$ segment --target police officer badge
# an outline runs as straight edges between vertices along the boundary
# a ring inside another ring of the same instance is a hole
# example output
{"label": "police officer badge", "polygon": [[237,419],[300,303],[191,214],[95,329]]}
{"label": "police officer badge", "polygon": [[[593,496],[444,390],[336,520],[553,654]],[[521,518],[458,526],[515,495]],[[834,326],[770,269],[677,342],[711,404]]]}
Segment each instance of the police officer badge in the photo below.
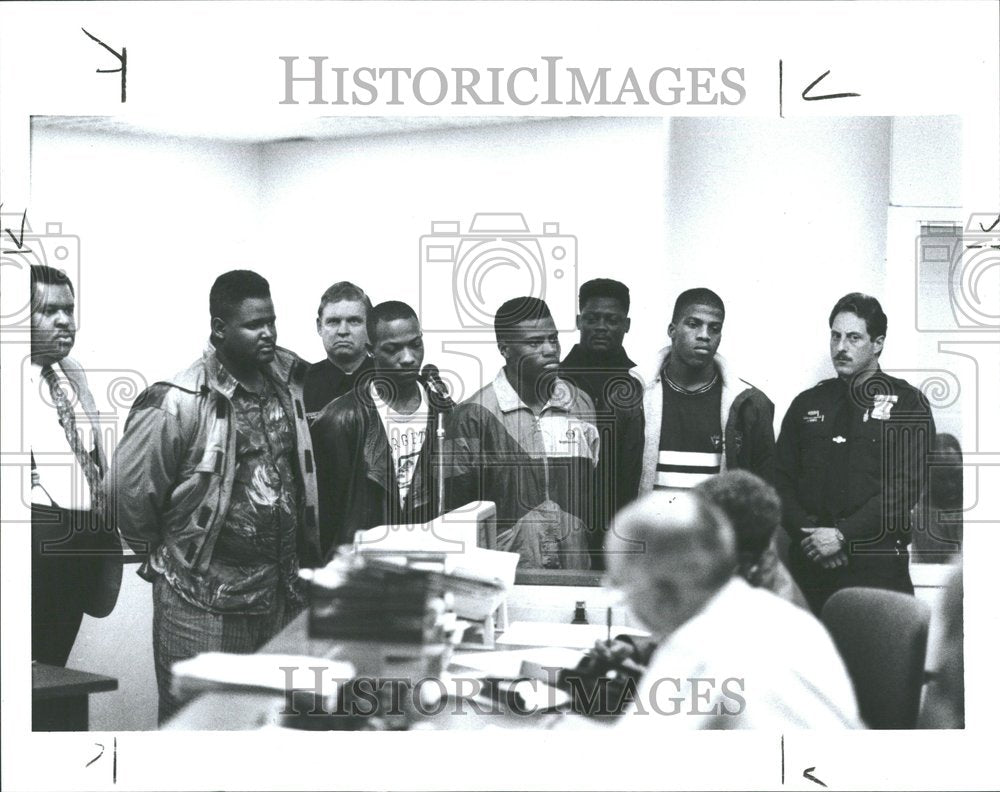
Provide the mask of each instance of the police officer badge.
{"label": "police officer badge", "polygon": [[898,400],[898,395],[884,394],[875,394],[873,397],[873,406],[871,409],[871,418],[878,420],[890,420],[891,410]]}

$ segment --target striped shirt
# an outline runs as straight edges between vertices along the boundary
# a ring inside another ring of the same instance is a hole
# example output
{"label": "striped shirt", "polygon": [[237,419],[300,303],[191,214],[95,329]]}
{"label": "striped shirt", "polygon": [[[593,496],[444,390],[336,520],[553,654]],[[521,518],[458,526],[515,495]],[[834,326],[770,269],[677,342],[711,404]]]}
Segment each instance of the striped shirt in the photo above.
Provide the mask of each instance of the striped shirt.
{"label": "striped shirt", "polygon": [[721,396],[722,392],[721,378],[717,376],[712,382],[695,392],[683,391],[664,376],[663,405],[659,453],[654,488],[671,490],[690,489],[721,470],[722,458]]}

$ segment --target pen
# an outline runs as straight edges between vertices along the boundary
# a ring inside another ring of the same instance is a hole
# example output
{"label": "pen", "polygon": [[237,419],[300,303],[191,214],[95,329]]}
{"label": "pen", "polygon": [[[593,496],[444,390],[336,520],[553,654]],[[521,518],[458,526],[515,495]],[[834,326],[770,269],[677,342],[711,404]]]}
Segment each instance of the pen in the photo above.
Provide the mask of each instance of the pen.
{"label": "pen", "polygon": [[612,608],[608,606],[607,611],[607,639],[610,644],[611,639],[612,619]]}

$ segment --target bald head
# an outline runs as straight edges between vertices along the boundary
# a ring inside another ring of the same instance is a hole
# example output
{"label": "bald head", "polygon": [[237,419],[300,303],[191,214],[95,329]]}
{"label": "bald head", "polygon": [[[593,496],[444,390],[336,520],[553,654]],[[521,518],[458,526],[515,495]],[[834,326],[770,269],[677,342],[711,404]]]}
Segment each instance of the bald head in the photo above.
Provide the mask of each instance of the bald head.
{"label": "bald head", "polygon": [[736,564],[735,538],[726,517],[715,507],[699,496],[688,492],[656,491],[636,501],[618,514],[606,545],[609,577],[612,584],[624,592],[633,613],[654,635],[667,636],[692,616],[732,577]]}

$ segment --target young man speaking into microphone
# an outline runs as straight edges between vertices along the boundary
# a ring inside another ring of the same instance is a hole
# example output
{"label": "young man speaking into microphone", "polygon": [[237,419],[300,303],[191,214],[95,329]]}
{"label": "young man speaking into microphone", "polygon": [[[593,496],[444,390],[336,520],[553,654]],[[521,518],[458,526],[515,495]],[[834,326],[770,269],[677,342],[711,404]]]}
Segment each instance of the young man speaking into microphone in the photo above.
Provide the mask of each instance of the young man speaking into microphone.
{"label": "young man speaking into microphone", "polygon": [[[497,503],[498,523],[510,523],[518,519],[516,500],[505,496],[515,491],[520,452],[502,426],[489,415],[468,416],[471,407],[455,407],[433,366],[423,366],[424,347],[419,319],[409,304],[390,300],[375,306],[367,315],[367,331],[374,370],[370,385],[360,387],[328,404],[311,426],[320,494],[320,524],[322,549],[328,558],[338,545],[351,543],[355,532],[382,525],[427,523],[443,512],[439,497],[440,476],[444,473],[444,512],[481,499]],[[437,434],[443,428],[444,442]]]}

